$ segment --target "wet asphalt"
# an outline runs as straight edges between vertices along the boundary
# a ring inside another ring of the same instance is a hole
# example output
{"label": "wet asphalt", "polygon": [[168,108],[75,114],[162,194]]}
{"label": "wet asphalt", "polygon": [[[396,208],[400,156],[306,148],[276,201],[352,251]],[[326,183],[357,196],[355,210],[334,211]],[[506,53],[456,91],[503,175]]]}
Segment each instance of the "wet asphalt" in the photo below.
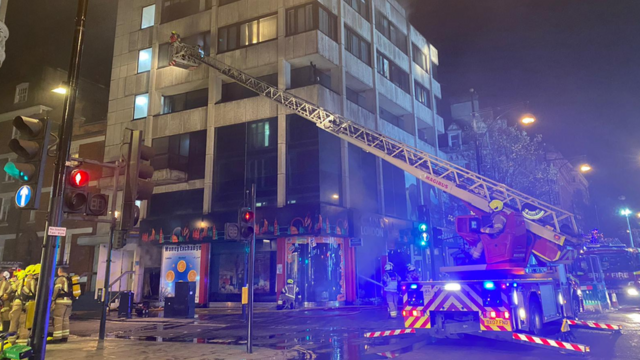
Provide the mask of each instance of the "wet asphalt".
{"label": "wet asphalt", "polygon": [[[292,359],[344,360],[362,360],[392,358],[403,359],[450,359],[454,360],[489,359],[494,360],[565,359],[578,358],[576,354],[546,347],[533,347],[519,343],[499,341],[472,336],[466,336],[461,339],[434,339],[420,333],[367,339],[363,334],[373,331],[404,329],[401,319],[389,319],[383,308],[347,308],[286,311],[257,311],[253,327],[253,346],[289,351]],[[242,317],[236,310],[208,310],[199,314],[197,320],[153,318],[109,321],[107,329],[108,337],[140,341],[243,345],[247,342],[247,326]],[[575,342],[589,346],[591,351],[588,355],[579,358],[598,359],[640,359],[640,307],[627,307],[621,310],[599,315],[584,315],[583,319],[624,325],[622,334],[614,334],[609,331],[598,331],[574,328]],[[71,334],[79,336],[95,336],[97,332],[97,320],[74,320],[71,326]],[[555,327],[548,329],[548,338],[556,338]]]}

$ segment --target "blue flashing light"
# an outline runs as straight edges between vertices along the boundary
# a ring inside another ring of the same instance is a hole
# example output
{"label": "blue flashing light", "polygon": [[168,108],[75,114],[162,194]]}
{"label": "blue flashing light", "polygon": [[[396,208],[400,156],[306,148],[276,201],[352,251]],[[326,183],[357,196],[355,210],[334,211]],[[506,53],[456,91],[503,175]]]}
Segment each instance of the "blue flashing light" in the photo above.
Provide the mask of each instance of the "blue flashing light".
{"label": "blue flashing light", "polygon": [[514,289],[515,288],[519,285],[518,284],[514,282],[513,285]]}
{"label": "blue flashing light", "polygon": [[411,284],[410,287],[410,289],[414,289],[414,290],[418,288],[418,285],[416,284]]}
{"label": "blue flashing light", "polygon": [[488,290],[492,290],[496,288],[495,283],[491,281],[486,281],[483,283],[483,287]]}

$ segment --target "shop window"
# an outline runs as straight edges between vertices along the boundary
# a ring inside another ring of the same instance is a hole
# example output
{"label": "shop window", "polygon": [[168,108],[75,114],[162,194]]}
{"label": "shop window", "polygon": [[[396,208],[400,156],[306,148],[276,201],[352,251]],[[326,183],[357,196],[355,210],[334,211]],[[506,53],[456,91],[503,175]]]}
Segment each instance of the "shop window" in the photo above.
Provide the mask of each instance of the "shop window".
{"label": "shop window", "polygon": [[208,88],[198,90],[189,92],[170,96],[164,96],[162,99],[163,102],[162,107],[162,114],[174,113],[177,112],[194,109],[207,106],[208,102]]}
{"label": "shop window", "polygon": [[245,23],[236,24],[219,29],[218,46],[218,53],[221,53],[260,43],[272,40],[277,38],[277,15],[273,15]]}
{"label": "shop window", "polygon": [[366,64],[370,66],[371,64],[371,47],[370,43],[365,40],[361,37],[353,30],[345,26],[345,47],[347,51]]}
{"label": "shop window", "polygon": [[156,6],[155,4],[153,5],[147,6],[142,9],[141,29],[144,29],[155,25],[155,12]]}
{"label": "shop window", "polygon": [[152,48],[147,48],[149,49],[144,49],[139,51],[138,62],[138,73],[141,73],[146,72],[151,70],[152,50]]}
{"label": "shop window", "polygon": [[135,95],[134,106],[134,120],[146,118],[148,114],[148,104],[149,98],[148,94],[141,94],[136,96]]}

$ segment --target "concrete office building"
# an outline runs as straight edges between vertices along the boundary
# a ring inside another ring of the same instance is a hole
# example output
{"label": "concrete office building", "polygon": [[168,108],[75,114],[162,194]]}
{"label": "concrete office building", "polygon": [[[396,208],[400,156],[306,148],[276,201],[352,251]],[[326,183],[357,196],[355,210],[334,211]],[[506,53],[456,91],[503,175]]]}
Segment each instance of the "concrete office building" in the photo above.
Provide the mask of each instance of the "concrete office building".
{"label": "concrete office building", "polygon": [[156,186],[152,200],[141,203],[143,218],[137,240],[133,235],[125,249],[116,253],[113,277],[129,270],[134,274],[118,286],[134,290],[137,299],[168,296],[180,275],[168,267],[172,251],[195,251],[190,280],[197,278],[200,303],[238,302],[244,279],[244,244],[224,240],[224,224],[237,221],[238,211],[251,184],[257,184],[257,221],[256,300],[273,302],[286,279],[295,279],[303,291],[303,301],[309,304],[366,301],[380,295],[362,278],[379,279],[381,263],[396,249],[396,257],[427,267],[420,252],[410,254],[406,248],[420,203],[433,207],[432,214],[439,208],[437,191],[384,161],[321,130],[312,123],[255,94],[203,65],[190,71],[170,67],[169,36],[175,30],[186,44],[200,45],[205,53],[278,87],[419,149],[437,155],[437,137],[444,132],[442,117],[437,114],[442,92],[437,81],[438,51],[408,23],[406,9],[393,0],[119,0],[106,140],[105,159],[111,162],[120,156],[122,140],[128,129],[143,130],[145,142],[157,150],[154,161]]}

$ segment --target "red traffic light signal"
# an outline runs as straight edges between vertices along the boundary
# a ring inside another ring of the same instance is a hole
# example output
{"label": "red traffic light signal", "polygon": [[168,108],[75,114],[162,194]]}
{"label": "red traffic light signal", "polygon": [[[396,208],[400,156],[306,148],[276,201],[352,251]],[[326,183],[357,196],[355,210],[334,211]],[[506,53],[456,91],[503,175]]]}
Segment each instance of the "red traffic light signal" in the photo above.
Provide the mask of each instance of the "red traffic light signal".
{"label": "red traffic light signal", "polygon": [[246,222],[251,222],[253,219],[254,215],[252,211],[244,211],[244,213],[242,215],[243,220]]}
{"label": "red traffic light signal", "polygon": [[70,174],[69,177],[69,182],[71,186],[78,188],[84,187],[88,185],[89,181],[89,175],[86,171],[78,169],[74,169]]}

